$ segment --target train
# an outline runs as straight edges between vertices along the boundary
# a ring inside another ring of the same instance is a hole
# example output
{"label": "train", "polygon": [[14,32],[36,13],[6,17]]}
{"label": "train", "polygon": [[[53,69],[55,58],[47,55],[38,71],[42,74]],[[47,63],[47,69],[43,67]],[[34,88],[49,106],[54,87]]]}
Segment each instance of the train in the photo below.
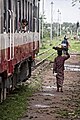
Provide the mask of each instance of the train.
{"label": "train", "polygon": [[9,95],[10,90],[13,90],[17,85],[19,83],[27,79],[31,76],[31,68],[34,67],[35,61],[35,57],[36,55],[39,51],[39,16],[40,0],[0,0],[0,100],[1,102],[5,100],[7,95],[8,93]]}

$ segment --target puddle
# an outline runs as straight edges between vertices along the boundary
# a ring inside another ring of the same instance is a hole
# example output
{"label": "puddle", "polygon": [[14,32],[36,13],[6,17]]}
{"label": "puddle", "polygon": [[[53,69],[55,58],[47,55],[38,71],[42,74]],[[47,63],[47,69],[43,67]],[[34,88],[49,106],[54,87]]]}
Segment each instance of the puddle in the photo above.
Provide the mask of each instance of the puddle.
{"label": "puddle", "polygon": [[40,108],[46,108],[51,106],[46,105],[36,104],[35,107]]}
{"label": "puddle", "polygon": [[78,68],[80,68],[80,66],[78,65],[70,65],[66,64],[63,66],[67,67]]}
{"label": "puddle", "polygon": [[80,71],[80,66],[78,65],[70,65],[66,64],[64,65],[65,69],[65,70],[74,71]]}
{"label": "puddle", "polygon": [[76,72],[80,71],[80,69],[74,68],[65,68],[66,72],[67,70],[70,71],[76,71]]}
{"label": "puddle", "polygon": [[42,95],[47,96],[54,96],[54,94],[46,93],[42,93]]}
{"label": "puddle", "polygon": [[49,91],[47,92],[54,90],[52,89],[56,89],[56,86],[42,86],[42,90],[45,91]]}
{"label": "puddle", "polygon": [[56,89],[56,86],[42,86],[42,88],[51,89]]}

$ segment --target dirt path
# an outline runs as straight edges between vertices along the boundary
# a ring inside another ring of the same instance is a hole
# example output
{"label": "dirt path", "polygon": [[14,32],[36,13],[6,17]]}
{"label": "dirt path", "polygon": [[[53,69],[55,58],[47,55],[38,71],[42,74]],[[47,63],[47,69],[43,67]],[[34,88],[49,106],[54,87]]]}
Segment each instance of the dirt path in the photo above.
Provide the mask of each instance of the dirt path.
{"label": "dirt path", "polygon": [[[28,110],[25,114],[20,120],[52,120],[80,120],[80,71],[75,71],[76,69],[69,70],[65,70],[65,77],[63,89],[64,91],[63,93],[59,92],[56,92],[56,82],[55,78],[52,73],[52,65],[51,64],[45,71],[41,73],[41,76],[43,80],[42,87],[42,89],[36,93],[30,98]],[[80,55],[76,56],[77,55],[71,55],[71,58],[68,60],[67,60],[66,64],[75,65],[80,65]]]}

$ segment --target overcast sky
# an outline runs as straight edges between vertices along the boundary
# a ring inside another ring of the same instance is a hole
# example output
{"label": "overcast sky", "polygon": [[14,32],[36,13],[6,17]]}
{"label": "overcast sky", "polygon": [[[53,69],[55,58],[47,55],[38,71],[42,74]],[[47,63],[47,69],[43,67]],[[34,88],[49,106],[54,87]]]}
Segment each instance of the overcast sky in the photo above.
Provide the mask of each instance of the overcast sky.
{"label": "overcast sky", "polygon": [[[47,19],[46,20],[47,22],[51,22],[51,2],[53,2],[53,22],[54,22],[58,21],[58,14],[57,10],[58,12],[58,8],[61,13],[61,15],[59,15],[59,21],[60,21],[62,22],[60,23],[65,22],[69,22],[76,23],[78,20],[80,23],[80,11],[79,6],[80,4],[78,3],[77,2],[76,6],[72,7],[72,0],[44,0],[44,11],[46,13],[44,13]],[[42,13],[42,2],[43,0],[41,0],[40,5],[40,13]]]}

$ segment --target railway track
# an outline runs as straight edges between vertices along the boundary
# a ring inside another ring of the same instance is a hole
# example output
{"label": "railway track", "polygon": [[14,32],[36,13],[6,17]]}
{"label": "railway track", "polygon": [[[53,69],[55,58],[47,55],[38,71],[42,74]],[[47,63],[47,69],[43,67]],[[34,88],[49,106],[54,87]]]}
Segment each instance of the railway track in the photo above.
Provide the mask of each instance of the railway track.
{"label": "railway track", "polygon": [[52,49],[48,49],[44,51],[38,54],[37,53],[36,59],[38,60],[42,60],[43,59],[52,53]]}
{"label": "railway track", "polygon": [[48,58],[49,58],[53,55],[55,54],[53,53],[49,55],[40,61],[36,63],[35,67],[34,65],[35,68],[39,66],[41,64],[48,60]]}
{"label": "railway track", "polygon": [[36,58],[35,62],[36,60],[35,65],[32,70],[36,69],[38,67],[46,61],[51,62],[47,60],[49,59],[47,58],[49,58],[54,55],[56,54],[54,53],[52,53],[51,49],[47,49],[49,50],[46,50],[40,53],[36,56]]}
{"label": "railway track", "polygon": [[39,56],[53,49],[51,48],[49,49],[48,49],[42,52],[37,54],[37,56]]}
{"label": "railway track", "polygon": [[[31,77],[24,80],[18,83],[17,85],[22,85],[22,84],[26,85],[26,83],[30,83],[31,81],[30,80],[32,76],[33,78],[33,76],[38,74],[47,67],[50,63],[51,62],[47,59],[53,55],[55,54],[53,53],[49,53],[51,54],[45,53],[50,51],[51,50],[49,49],[45,51],[38,55],[38,57],[42,55],[48,54],[46,57],[39,60],[40,59],[36,60],[37,61],[35,65],[31,68],[32,70],[32,72]],[[37,59],[37,57],[35,58]],[[17,89],[17,86],[16,87]]]}
{"label": "railway track", "polygon": [[[48,53],[50,54],[46,53],[48,52],[52,49],[49,49],[45,51],[39,54],[38,53],[38,57],[42,55],[45,56],[45,54],[48,54],[47,56],[39,60],[38,58],[38,61],[36,56],[36,63],[32,68],[32,73],[31,77],[35,76],[34,75],[38,74],[43,70],[46,68],[47,68],[47,67],[50,63],[51,62],[47,59],[49,58],[56,53]],[[25,86],[27,82],[28,83],[29,82],[29,78],[26,80],[24,80],[18,83],[17,85],[20,85],[25,84]]]}
{"label": "railway track", "polygon": [[[38,57],[44,55],[44,57],[46,53],[47,55],[48,54],[47,56],[40,60],[36,62],[35,66],[34,66],[33,70],[37,69],[38,69],[38,67],[42,70],[46,68],[50,63],[51,62],[47,59],[49,58],[54,55],[55,55],[55,53],[51,53],[49,54],[47,53],[52,49],[49,49],[45,51],[39,54],[38,53]],[[78,71],[80,71],[80,66],[76,65],[77,64],[73,65],[69,65],[65,64],[65,66],[64,64],[65,70]],[[70,53],[71,56],[76,55],[80,55],[79,53],[75,54],[76,53]],[[43,66],[44,66],[44,67],[43,68]],[[38,70],[36,70],[36,71],[37,71]]]}

